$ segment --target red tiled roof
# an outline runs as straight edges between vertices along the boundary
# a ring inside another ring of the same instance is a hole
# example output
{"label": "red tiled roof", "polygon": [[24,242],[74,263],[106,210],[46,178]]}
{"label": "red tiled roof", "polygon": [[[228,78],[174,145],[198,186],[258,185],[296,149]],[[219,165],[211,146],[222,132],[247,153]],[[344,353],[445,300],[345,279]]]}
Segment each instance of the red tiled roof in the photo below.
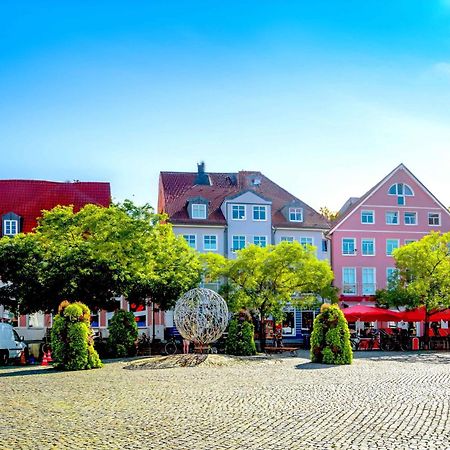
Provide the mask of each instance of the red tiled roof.
{"label": "red tiled roof", "polygon": [[[220,208],[225,198],[250,190],[272,202],[272,224],[276,227],[303,228],[314,228],[325,229],[329,227],[326,220],[312,208],[282,188],[258,171],[241,171],[237,173],[208,173],[211,185],[194,185],[197,176],[196,172],[160,172],[159,212],[164,212],[168,214],[172,223],[194,224],[225,225],[226,221]],[[202,197],[209,201],[209,214],[206,220],[194,220],[189,218],[187,207],[188,200],[197,197]],[[295,202],[303,208],[304,220],[300,223],[287,221],[281,210],[291,202]],[[257,187],[251,183],[254,178],[260,178],[260,183]]]}
{"label": "red tiled roof", "polygon": [[110,205],[111,199],[110,184],[105,182],[56,182],[33,180],[0,180],[0,216],[12,212],[18,215],[22,218],[22,232],[31,232],[37,223],[36,219],[40,217],[42,210],[49,210],[58,205],[73,205],[76,212],[87,204],[95,204],[106,207]]}

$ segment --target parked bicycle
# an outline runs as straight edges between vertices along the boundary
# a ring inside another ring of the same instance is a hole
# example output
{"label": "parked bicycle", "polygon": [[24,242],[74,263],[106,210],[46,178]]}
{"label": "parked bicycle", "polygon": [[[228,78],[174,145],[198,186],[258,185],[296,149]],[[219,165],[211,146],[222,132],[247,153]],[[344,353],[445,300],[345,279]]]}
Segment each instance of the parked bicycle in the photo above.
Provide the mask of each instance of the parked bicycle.
{"label": "parked bicycle", "polygon": [[177,353],[178,351],[178,346],[177,342],[173,336],[169,338],[169,339],[166,343],[164,349],[166,354],[168,355],[172,355]]}

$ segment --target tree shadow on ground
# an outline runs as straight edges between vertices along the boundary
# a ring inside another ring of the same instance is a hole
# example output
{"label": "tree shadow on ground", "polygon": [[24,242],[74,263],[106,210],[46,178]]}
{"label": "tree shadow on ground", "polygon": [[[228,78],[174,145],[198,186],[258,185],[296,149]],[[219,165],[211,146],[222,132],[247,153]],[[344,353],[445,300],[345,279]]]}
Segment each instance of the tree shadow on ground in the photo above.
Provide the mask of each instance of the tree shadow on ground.
{"label": "tree shadow on ground", "polygon": [[310,361],[296,365],[294,369],[301,370],[317,370],[330,369],[334,367],[336,367],[336,365],[323,364],[319,363],[314,363]]}
{"label": "tree shadow on ground", "polygon": [[58,371],[52,367],[42,368],[38,368],[26,367],[22,368],[12,367],[5,367],[0,367],[0,371],[4,369],[7,371],[0,373],[0,378],[4,378],[20,376],[37,375],[44,375],[53,374]]}
{"label": "tree shadow on ground", "polygon": [[431,352],[406,352],[402,353],[394,352],[384,352],[378,355],[369,355],[359,356],[358,354],[358,359],[367,359],[371,361],[378,362],[383,362],[390,361],[408,363],[418,363],[446,365],[450,365],[450,352],[443,353]]}

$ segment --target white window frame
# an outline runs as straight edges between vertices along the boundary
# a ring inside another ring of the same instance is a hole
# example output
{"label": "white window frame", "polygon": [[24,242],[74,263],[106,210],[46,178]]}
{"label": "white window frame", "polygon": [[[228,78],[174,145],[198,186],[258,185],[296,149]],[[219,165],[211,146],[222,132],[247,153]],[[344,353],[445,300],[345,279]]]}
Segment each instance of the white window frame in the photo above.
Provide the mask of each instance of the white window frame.
{"label": "white window frame", "polygon": [[416,239],[405,239],[404,242],[405,245],[407,245],[414,242],[418,242],[417,241]]}
{"label": "white window frame", "polygon": [[[375,224],[375,211],[373,210],[361,210],[360,221],[361,219],[361,224]],[[363,221],[363,216],[366,215],[367,217],[367,213],[371,213],[372,221],[373,222],[367,222]]]}
{"label": "white window frame", "polygon": [[[418,216],[417,212],[413,211],[406,211],[403,213],[403,217],[404,223],[406,226],[417,226],[418,222]],[[407,215],[406,217],[407,214],[412,215],[414,215],[409,217],[414,217],[414,223],[408,223],[406,219]]]}
{"label": "white window frame", "polygon": [[[385,221],[386,225],[395,226],[399,225],[400,224],[399,215],[399,211],[386,211],[385,214]],[[389,214],[393,214],[395,216],[392,216],[397,218],[397,222],[396,223],[392,222],[388,222],[388,216]]]}
{"label": "white window frame", "polygon": [[[302,246],[306,247],[306,245],[314,245],[314,239],[311,237],[303,236],[299,238],[299,241]],[[304,242],[304,240],[306,240],[309,242]]]}
{"label": "white window frame", "polygon": [[[268,243],[268,240],[266,235],[256,235],[254,236],[253,237],[253,244],[259,246],[263,248],[267,247]],[[256,239],[261,240],[262,238],[265,242],[265,245],[262,246],[262,245],[256,243],[255,241]]]}
{"label": "white window frame", "polygon": [[[18,234],[19,234],[19,224],[17,219],[4,219],[3,222],[3,234],[7,236],[14,236]],[[9,233],[8,231],[9,228]]]}
{"label": "white window frame", "polygon": [[[376,256],[376,243],[375,238],[361,238],[361,255],[364,256]],[[373,246],[373,253],[364,253],[364,242],[371,241]]]}
{"label": "white window frame", "polygon": [[[182,236],[185,240],[189,246],[190,247],[194,249],[197,249],[197,235],[195,234],[183,234]],[[194,246],[191,245],[189,239],[187,238],[191,238],[192,236],[194,239]]]}
{"label": "white window frame", "polygon": [[[356,295],[357,293],[357,280],[356,267],[343,267],[342,270],[342,294],[345,295]],[[346,271],[350,271],[351,270],[352,271],[354,276],[353,275],[354,280],[352,283],[346,282],[346,276],[345,278]],[[354,286],[353,290],[351,291],[345,292],[345,286]]]}
{"label": "white window frame", "polygon": [[[236,252],[246,247],[246,236],[244,235],[233,235],[232,238],[232,252]],[[240,238],[243,238],[244,240],[244,246],[238,249],[235,249],[234,244],[235,238],[239,238],[239,240],[241,240]]]}
{"label": "white window frame", "polygon": [[191,218],[194,219],[206,219],[206,204],[200,203],[193,203],[191,206]]}
{"label": "white window frame", "polygon": [[281,236],[280,238],[280,242],[286,242],[293,243],[294,241],[294,237],[292,236]]}
{"label": "white window frame", "polygon": [[138,328],[145,328],[149,326],[149,316],[147,312],[148,309],[146,305],[144,305],[144,310],[142,311],[136,311],[138,312],[131,311],[131,306],[129,301],[127,301],[128,308],[128,312],[132,312],[135,317],[141,317],[145,316],[145,324],[143,325],[138,325],[138,322],[136,322]]}
{"label": "white window frame", "polygon": [[[356,238],[342,238],[341,245],[341,250],[342,256],[356,256],[357,251],[356,248]],[[348,253],[344,252],[344,241],[346,241],[347,240],[352,240],[353,242],[353,251],[352,253]]]}
{"label": "white window frame", "polygon": [[[206,251],[217,251],[218,249],[218,235],[214,234],[210,234],[206,235],[203,235],[203,250]],[[215,247],[213,248],[207,248],[206,245],[206,238],[214,238],[215,240]]]}
{"label": "white window frame", "polygon": [[296,335],[296,309],[293,307],[286,307],[282,310],[286,313],[293,313],[294,319],[294,327],[291,333],[286,333],[284,332],[284,328],[282,328],[282,335],[285,337],[295,337]]}
{"label": "white window frame", "polygon": [[[233,204],[235,205],[231,205],[231,216],[232,220],[241,221],[247,220],[246,219],[246,207],[245,205]],[[242,211],[243,211],[243,217],[239,218],[239,217],[234,218],[234,212],[236,211],[239,213],[236,215],[240,216],[239,212]]]}
{"label": "white window frame", "polygon": [[[428,226],[441,226],[441,213],[439,212],[428,212]],[[438,223],[436,224],[430,224],[430,215],[432,215],[437,216],[438,220]]]}
{"label": "white window frame", "polygon": [[[361,270],[361,278],[362,282],[361,283],[362,295],[374,295],[376,291],[376,268],[374,267],[362,267]],[[364,281],[364,275],[368,273],[370,270],[373,278],[373,281],[369,283]],[[365,292],[365,285],[372,285],[373,289],[369,289],[371,290]]]}
{"label": "white window frame", "polygon": [[[267,221],[267,206],[263,205],[254,205],[252,208],[252,217],[254,221]],[[259,217],[261,216],[261,212],[263,211],[264,217],[263,219],[259,218],[255,218],[255,213],[257,212]]]}
{"label": "white window frame", "polygon": [[[303,208],[299,207],[292,207],[290,208],[289,209],[289,221],[292,222],[303,222]],[[300,217],[300,219],[297,218],[297,215],[301,216]]]}
{"label": "white window frame", "polygon": [[[400,240],[398,239],[386,239],[386,256],[392,256],[392,251],[400,247]],[[393,248],[391,251],[391,253],[388,252],[388,242],[392,241],[390,242],[396,241],[397,243],[397,247]]]}
{"label": "white window frame", "polygon": [[[395,267],[386,267],[386,286],[388,285],[389,279],[392,274],[393,273],[397,270]],[[390,273],[391,271],[392,273]]]}

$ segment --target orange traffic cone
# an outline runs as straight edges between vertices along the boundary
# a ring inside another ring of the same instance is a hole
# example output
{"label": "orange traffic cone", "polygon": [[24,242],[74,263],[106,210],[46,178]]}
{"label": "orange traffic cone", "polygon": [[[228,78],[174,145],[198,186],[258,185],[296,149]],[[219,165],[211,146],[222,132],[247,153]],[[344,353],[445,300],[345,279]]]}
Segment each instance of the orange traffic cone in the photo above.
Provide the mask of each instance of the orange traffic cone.
{"label": "orange traffic cone", "polygon": [[25,356],[25,352],[22,351],[21,353],[20,362],[21,365],[26,365],[27,363]]}
{"label": "orange traffic cone", "polygon": [[53,361],[50,350],[48,350],[47,355],[47,361],[48,363],[53,362]]}
{"label": "orange traffic cone", "polygon": [[42,360],[41,365],[42,366],[48,366],[48,361],[46,353],[44,351]]}

